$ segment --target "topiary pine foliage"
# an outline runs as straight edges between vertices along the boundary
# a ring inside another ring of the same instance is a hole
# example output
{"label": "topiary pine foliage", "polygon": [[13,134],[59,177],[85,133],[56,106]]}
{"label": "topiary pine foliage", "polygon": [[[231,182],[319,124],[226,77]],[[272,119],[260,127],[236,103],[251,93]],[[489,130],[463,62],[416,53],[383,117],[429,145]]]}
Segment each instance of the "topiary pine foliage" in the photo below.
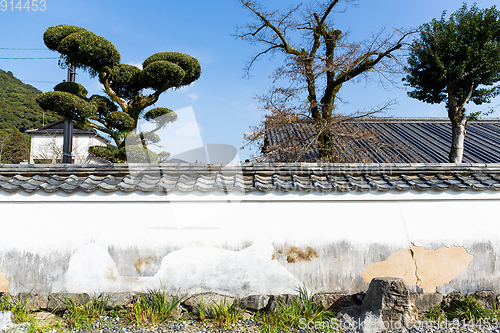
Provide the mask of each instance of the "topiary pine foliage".
{"label": "topiary pine foliage", "polygon": [[[169,154],[165,152],[159,156],[148,149],[147,145],[157,143],[160,139],[155,132],[177,119],[177,115],[170,109],[159,107],[144,112],[145,109],[158,101],[160,95],[168,89],[189,85],[200,77],[201,69],[199,62],[191,56],[175,52],[163,52],[154,54],[144,61],[142,70],[134,66],[120,63],[120,55],[112,43],[101,37],[85,29],[68,25],[57,25],[47,29],[44,34],[44,42],[49,49],[59,52],[63,61],[89,72],[92,77],[97,76],[103,85],[107,96],[94,95],[88,98],[86,89],[78,83],[64,82],[57,85],[52,92],[47,92],[37,96],[36,101],[43,109],[54,111],[66,119],[73,121],[79,126],[99,130],[109,135],[117,146],[99,147],[90,147],[89,152],[112,162],[126,162],[125,138],[128,145],[137,145],[139,146],[128,150],[132,155],[145,156],[145,160],[138,159],[143,162],[162,160]],[[139,119],[156,122],[156,127],[149,132],[135,133]],[[150,89],[154,92],[143,96],[144,89]],[[146,149],[145,154],[141,155],[139,148]]]}

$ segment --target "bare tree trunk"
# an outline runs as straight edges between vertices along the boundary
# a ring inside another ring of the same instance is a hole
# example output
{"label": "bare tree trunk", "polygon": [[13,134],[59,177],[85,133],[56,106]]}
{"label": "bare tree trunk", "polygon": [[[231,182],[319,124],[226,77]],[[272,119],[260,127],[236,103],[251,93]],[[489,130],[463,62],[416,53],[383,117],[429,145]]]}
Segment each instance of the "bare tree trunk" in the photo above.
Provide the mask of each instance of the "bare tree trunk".
{"label": "bare tree trunk", "polygon": [[464,148],[464,141],[466,132],[465,127],[467,120],[464,107],[467,102],[470,98],[472,94],[472,88],[466,98],[458,100],[457,96],[456,96],[453,83],[447,83],[448,103],[448,116],[452,124],[452,143],[449,158],[449,163],[462,163]]}
{"label": "bare tree trunk", "polygon": [[463,154],[464,150],[464,141],[466,132],[465,127],[467,120],[464,116],[462,119],[454,121],[452,119],[452,144],[449,156],[449,163],[462,163]]}

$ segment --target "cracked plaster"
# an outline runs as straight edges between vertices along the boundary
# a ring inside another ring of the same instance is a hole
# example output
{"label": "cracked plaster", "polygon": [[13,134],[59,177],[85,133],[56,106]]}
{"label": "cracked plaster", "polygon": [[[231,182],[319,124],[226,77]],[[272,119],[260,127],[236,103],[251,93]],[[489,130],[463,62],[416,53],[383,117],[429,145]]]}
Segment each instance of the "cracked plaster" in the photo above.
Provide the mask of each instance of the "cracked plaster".
{"label": "cracked plaster", "polygon": [[0,292],[7,292],[8,290],[9,282],[7,278],[6,279],[6,274],[0,271]]}
{"label": "cracked plaster", "polygon": [[462,273],[466,271],[475,256],[468,253],[464,247],[453,246],[440,248],[436,250],[423,247],[419,247],[413,245],[408,249],[403,249],[392,254],[387,260],[370,264],[366,268],[362,273],[363,280],[368,283],[375,277],[385,276],[398,277],[403,278],[407,285],[416,285],[425,292],[435,292],[438,286],[448,283]]}

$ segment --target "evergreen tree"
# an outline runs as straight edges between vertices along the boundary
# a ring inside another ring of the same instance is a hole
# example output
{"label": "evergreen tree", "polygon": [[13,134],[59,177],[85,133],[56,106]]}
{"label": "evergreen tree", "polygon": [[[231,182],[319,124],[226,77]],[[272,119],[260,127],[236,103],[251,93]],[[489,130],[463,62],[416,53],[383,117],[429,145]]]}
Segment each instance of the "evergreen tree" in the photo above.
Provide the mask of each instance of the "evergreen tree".
{"label": "evergreen tree", "polygon": [[446,12],[443,13],[440,20],[435,19],[421,26],[420,38],[412,44],[408,64],[408,74],[405,79],[414,90],[407,94],[411,97],[431,104],[445,102],[452,125],[452,144],[449,157],[449,163],[461,163],[464,149],[465,127],[468,117],[466,113],[465,105],[471,101],[478,105],[488,102],[500,93],[500,86],[494,84],[500,81],[500,12],[494,7],[487,9],[480,9],[474,5],[469,9],[465,3],[458,11],[451,15],[449,19],[445,18]]}
{"label": "evergreen tree", "polygon": [[[64,63],[88,71],[91,77],[97,77],[104,87],[107,96],[95,95],[88,98],[86,89],[78,83],[64,82],[57,85],[52,92],[43,93],[36,98],[38,103],[44,110],[52,110],[83,128],[92,128],[108,134],[115,143],[106,147],[91,147],[89,152],[112,162],[126,162],[127,152],[139,157],[137,161],[150,162],[158,157],[146,147],[160,140],[156,132],[170,122],[175,121],[177,116],[172,110],[161,107],[154,108],[146,112],[144,110],[158,101],[161,94],[169,89],[188,85],[200,77],[201,67],[195,58],[181,53],[171,52],[155,53],[144,61],[142,70],[134,66],[120,63],[120,54],[111,42],[85,29],[68,25],[60,25],[47,28],[44,34],[44,42],[49,49],[59,52]],[[139,119],[155,122],[156,127],[148,132],[135,133]],[[142,95],[146,89],[154,91],[150,94]]]}

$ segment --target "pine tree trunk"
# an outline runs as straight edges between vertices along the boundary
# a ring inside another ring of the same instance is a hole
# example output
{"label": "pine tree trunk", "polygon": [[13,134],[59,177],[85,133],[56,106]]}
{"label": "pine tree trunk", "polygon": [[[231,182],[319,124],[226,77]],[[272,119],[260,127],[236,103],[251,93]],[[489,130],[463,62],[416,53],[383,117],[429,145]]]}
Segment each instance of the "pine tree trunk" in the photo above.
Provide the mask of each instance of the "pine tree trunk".
{"label": "pine tree trunk", "polygon": [[452,144],[449,156],[449,163],[462,163],[463,154],[464,150],[464,141],[466,132],[465,127],[468,118],[463,117],[462,119],[456,119],[454,122],[452,119]]}

